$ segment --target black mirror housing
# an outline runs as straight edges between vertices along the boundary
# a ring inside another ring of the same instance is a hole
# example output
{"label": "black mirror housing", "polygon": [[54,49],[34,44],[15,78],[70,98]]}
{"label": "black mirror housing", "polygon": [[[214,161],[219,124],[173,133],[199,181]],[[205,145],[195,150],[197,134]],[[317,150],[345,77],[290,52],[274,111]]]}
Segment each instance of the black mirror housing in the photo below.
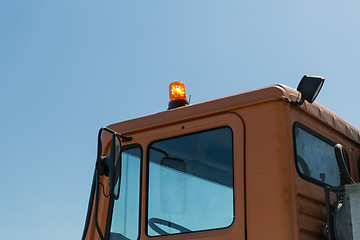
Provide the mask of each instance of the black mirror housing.
{"label": "black mirror housing", "polygon": [[[121,172],[121,138],[124,137],[117,133],[109,129],[105,128],[101,128],[99,132],[98,141],[98,152],[96,166],[96,171],[99,176],[102,175],[109,177],[109,195],[113,196],[116,200],[119,198],[120,187],[120,183],[116,184],[120,178]],[[111,133],[112,133],[112,137],[109,155],[105,156],[102,156],[102,147],[101,136],[103,129]]]}
{"label": "black mirror housing", "polygon": [[297,88],[297,89],[301,94],[301,99],[298,103],[298,105],[301,105],[304,101],[305,100],[309,102],[310,103],[314,102],[322,87],[325,80],[323,77],[317,76],[310,76],[304,75],[299,84]]}
{"label": "black mirror housing", "polygon": [[116,185],[116,183],[120,177],[121,171],[121,140],[117,133],[113,133],[112,138],[110,150],[110,152],[105,161],[105,165],[107,165],[109,170],[108,175],[109,179],[109,183],[110,193],[115,199],[119,198],[120,185],[119,183],[117,189],[115,189]]}
{"label": "black mirror housing", "polygon": [[336,144],[335,147],[335,154],[338,166],[340,171],[341,177],[343,182],[340,184],[354,184],[355,182],[351,176],[346,163],[349,162],[347,153],[346,152],[344,147],[340,144]]}

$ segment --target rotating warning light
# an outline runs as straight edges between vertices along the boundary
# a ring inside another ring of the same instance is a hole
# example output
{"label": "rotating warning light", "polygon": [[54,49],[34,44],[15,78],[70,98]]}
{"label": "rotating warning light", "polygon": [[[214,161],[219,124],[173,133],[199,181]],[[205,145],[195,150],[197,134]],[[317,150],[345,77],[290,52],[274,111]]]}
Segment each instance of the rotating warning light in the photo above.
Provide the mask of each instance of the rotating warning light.
{"label": "rotating warning light", "polygon": [[169,86],[169,99],[168,110],[179,107],[187,105],[188,103],[186,96],[185,86],[184,83],[183,83],[179,81],[175,81],[177,82],[172,82]]}

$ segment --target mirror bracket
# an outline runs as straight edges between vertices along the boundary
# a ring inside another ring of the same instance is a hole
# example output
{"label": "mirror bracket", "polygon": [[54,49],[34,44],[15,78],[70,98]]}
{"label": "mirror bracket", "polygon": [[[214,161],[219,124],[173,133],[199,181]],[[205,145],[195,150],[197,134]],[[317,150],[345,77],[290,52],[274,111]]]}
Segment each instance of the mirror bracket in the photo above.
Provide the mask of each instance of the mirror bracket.
{"label": "mirror bracket", "polygon": [[121,140],[122,138],[122,142],[125,142],[132,141],[132,137],[128,137],[121,135],[120,136]]}
{"label": "mirror bracket", "polygon": [[96,169],[99,175],[101,176],[106,175],[104,176],[109,176],[110,169],[109,166],[109,156],[101,156],[101,157],[97,159],[95,166],[96,166]]}

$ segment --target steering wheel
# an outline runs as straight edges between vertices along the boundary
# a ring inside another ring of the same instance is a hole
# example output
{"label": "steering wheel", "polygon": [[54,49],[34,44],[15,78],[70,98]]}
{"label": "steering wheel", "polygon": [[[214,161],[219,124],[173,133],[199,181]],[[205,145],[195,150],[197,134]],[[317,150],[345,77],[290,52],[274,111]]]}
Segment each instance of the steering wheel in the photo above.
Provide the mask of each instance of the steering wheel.
{"label": "steering wheel", "polygon": [[149,227],[159,234],[162,235],[167,235],[171,234],[167,232],[162,229],[158,226],[155,224],[163,225],[177,230],[181,232],[179,233],[187,233],[192,231],[189,229],[174,223],[163,219],[155,218],[150,218],[149,220],[148,218],[148,223]]}

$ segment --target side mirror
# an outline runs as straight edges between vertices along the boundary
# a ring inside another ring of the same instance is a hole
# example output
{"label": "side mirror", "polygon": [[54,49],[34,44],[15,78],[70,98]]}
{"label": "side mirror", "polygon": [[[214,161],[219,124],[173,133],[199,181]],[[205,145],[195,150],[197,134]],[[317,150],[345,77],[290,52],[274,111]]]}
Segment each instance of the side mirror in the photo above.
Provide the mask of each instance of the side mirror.
{"label": "side mirror", "polygon": [[335,154],[337,162],[340,172],[341,176],[341,180],[342,180],[341,184],[354,184],[355,182],[352,178],[347,167],[347,164],[345,163],[349,162],[347,153],[346,152],[344,148],[341,144],[336,144],[335,147]]}
{"label": "side mirror", "polygon": [[[104,175],[109,177],[109,195],[113,196],[115,199],[119,199],[120,185],[120,181],[118,185],[117,183],[120,179],[121,171],[121,135],[113,131],[106,128],[102,128],[99,132],[98,143],[98,153],[96,165],[97,175]],[[110,151],[109,155],[105,156],[101,156],[102,152],[102,147],[101,136],[103,129],[111,133],[112,133],[112,137]]]}
{"label": "side mirror", "polygon": [[[82,239],[85,239],[89,228],[91,216],[92,216],[93,204],[94,204],[94,219],[96,231],[98,232],[100,239],[109,239],[108,234],[104,236],[100,228],[98,220],[99,192],[100,184],[103,188],[103,193],[105,197],[113,196],[115,199],[119,199],[120,188],[121,162],[121,140],[126,141],[131,141],[133,137],[127,137],[120,134],[106,127],[102,127],[99,131],[98,136],[98,142],[97,157],[93,181],[89,202],[86,220],[83,234]],[[102,156],[102,134],[104,130],[112,134],[111,146],[109,155],[105,156]],[[109,176],[109,194],[105,195],[103,183],[99,183],[99,176],[103,176],[102,175]],[[108,226],[109,221],[107,221],[106,228],[107,230],[109,225]]]}
{"label": "side mirror", "polygon": [[120,177],[121,171],[121,140],[119,136],[115,133],[113,133],[112,138],[110,151],[109,155],[105,158],[105,164],[107,164],[109,168],[109,172],[108,174],[109,178],[109,182],[110,194],[114,196],[115,200],[119,198],[120,187],[120,183],[116,184],[118,181]]}

